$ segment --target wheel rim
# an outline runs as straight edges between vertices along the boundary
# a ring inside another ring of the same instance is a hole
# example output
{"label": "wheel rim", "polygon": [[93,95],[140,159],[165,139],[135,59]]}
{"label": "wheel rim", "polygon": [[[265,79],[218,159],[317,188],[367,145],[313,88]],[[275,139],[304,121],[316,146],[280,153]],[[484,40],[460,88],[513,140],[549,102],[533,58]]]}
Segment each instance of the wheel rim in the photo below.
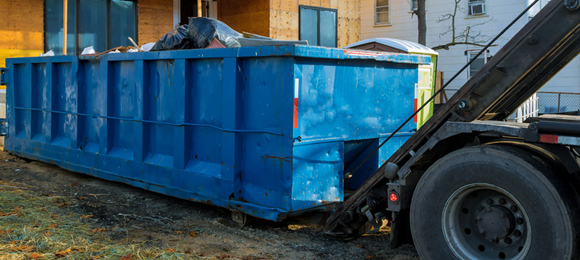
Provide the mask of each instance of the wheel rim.
{"label": "wheel rim", "polygon": [[456,256],[460,259],[523,259],[527,254],[530,248],[532,232],[528,216],[521,204],[515,197],[505,190],[495,185],[484,183],[468,184],[460,188],[451,195],[447,201],[443,210],[442,227],[447,244]]}

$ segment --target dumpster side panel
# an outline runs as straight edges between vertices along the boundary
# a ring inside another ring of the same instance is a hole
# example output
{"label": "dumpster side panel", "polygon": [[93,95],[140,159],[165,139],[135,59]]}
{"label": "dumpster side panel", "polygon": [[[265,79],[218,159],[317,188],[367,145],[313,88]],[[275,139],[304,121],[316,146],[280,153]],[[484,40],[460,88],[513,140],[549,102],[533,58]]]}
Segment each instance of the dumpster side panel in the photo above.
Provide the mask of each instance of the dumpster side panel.
{"label": "dumpster side panel", "polygon": [[[379,146],[380,137],[390,134],[414,112],[414,95],[417,82],[418,68],[417,64],[403,64],[378,62],[374,60],[340,60],[299,58],[295,66],[295,86],[297,107],[294,116],[296,121],[293,136],[299,141],[294,144],[294,169],[292,185],[293,202],[292,211],[303,210],[307,208],[323,206],[332,202],[341,202],[344,198],[343,188],[356,189],[380,166],[383,155],[401,146],[400,137],[396,137],[390,142],[386,144],[355,172],[351,172],[370,155]],[[401,129],[400,136],[409,136],[416,130],[417,124],[411,121]],[[343,175],[348,172],[352,177],[343,184]]]}
{"label": "dumpster side panel", "polygon": [[[292,107],[284,108],[285,103],[291,105],[292,87],[284,94],[284,85],[291,80],[292,58],[240,58],[233,56],[185,59],[178,55],[158,59],[153,52],[135,60],[130,56],[103,57],[99,60],[80,60],[75,57],[20,59],[10,64],[11,82],[9,118],[12,128],[7,146],[8,150],[19,155],[56,164],[67,169],[186,199],[204,202],[234,209],[271,220],[283,220],[289,207],[291,164],[277,158],[291,157],[291,128],[285,129],[284,115],[290,113]],[[287,116],[288,125],[292,116]]]}
{"label": "dumpster side panel", "polygon": [[[241,196],[244,200],[259,201],[264,205],[290,208],[292,168],[292,129],[293,81],[293,58],[260,57],[247,59],[244,63],[244,85],[243,126],[247,129],[263,129],[273,133],[284,133],[284,136],[275,134],[243,134],[243,168],[240,176],[242,184]],[[272,75],[267,78],[263,75]]]}
{"label": "dumpster side panel", "polygon": [[[299,105],[298,130],[302,140],[314,140],[333,137],[339,137],[348,140],[377,138],[379,133],[392,133],[414,110],[414,88],[417,81],[418,70],[416,65],[388,63],[382,63],[374,61],[330,61],[326,62],[307,60],[298,61],[296,67],[301,76]],[[402,129],[403,132],[410,132],[416,129],[416,124],[411,122]]]}

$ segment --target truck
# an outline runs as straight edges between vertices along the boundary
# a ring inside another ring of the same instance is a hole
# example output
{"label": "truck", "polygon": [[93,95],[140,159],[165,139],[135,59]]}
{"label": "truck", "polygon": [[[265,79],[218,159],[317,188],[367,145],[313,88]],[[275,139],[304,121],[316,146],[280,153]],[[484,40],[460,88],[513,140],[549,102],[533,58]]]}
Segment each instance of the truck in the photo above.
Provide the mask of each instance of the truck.
{"label": "truck", "polygon": [[[277,221],[307,212],[332,212],[325,221],[324,233],[331,236],[350,238],[377,231],[384,219],[391,222],[391,247],[413,242],[422,259],[575,259],[579,257],[580,229],[580,116],[546,115],[528,119],[525,123],[505,122],[516,109],[580,53],[580,4],[578,0],[553,0],[519,31],[505,46],[414,134],[402,137],[407,140],[383,163],[375,155],[390,140],[398,137],[397,132],[412,134],[408,123],[412,116],[393,132],[389,125],[390,136],[376,137],[370,142],[359,136],[351,140],[317,139],[313,145],[318,149],[292,153],[297,143],[298,151],[308,144],[307,139],[291,130],[300,127],[300,110],[291,108],[301,95],[293,86],[298,75],[305,71],[295,65],[321,66],[325,71],[332,67],[351,68],[358,76],[381,67],[371,59],[384,59],[401,63],[385,67],[404,69],[396,73],[409,79],[417,72],[416,65],[429,63],[428,57],[398,55],[390,56],[372,52],[353,52],[295,47],[229,50],[214,51],[209,56],[202,52],[139,54],[136,59],[123,55],[80,63],[77,57],[56,57],[48,63],[41,59],[13,61],[20,64],[22,75],[16,75],[14,67],[2,70],[2,81],[8,83],[9,103],[17,94],[21,100],[18,108],[8,105],[8,151],[17,155],[49,162],[65,168],[179,197],[230,208],[234,219],[243,224],[250,215]],[[180,102],[171,105],[168,111],[147,107],[132,108],[132,97],[155,105],[171,87],[192,84],[183,71],[198,73],[197,78],[220,79],[208,72],[206,63],[219,63],[223,57],[225,69],[234,76],[223,77],[233,84],[243,86],[213,97],[213,103],[224,101],[232,115],[226,111],[215,110],[231,120],[224,126],[212,126],[218,115],[203,123],[190,121],[192,116],[182,111],[186,88],[168,93]],[[71,72],[83,71],[82,84],[53,97],[45,98],[30,94],[38,79],[27,77],[37,63],[47,68],[35,70],[36,75],[49,75],[46,85],[70,89]],[[366,165],[368,158],[381,163],[351,194],[335,188],[356,177],[359,166]],[[202,143],[217,144],[220,153],[208,153],[205,161],[199,162],[195,153],[204,149],[183,141],[192,129],[200,133]],[[254,177],[249,179],[239,171],[244,138],[254,134],[264,135],[249,138],[251,150],[260,157],[245,164]],[[82,96],[86,103],[79,105],[76,87],[103,89],[105,95],[93,99]],[[250,66],[264,66],[276,76],[274,81],[263,81],[263,74],[252,71]],[[284,88],[265,88],[250,95],[242,90],[248,82],[263,86],[288,86]],[[295,176],[288,173],[298,158],[311,163]],[[340,163],[346,150],[353,151],[351,165],[342,172]],[[271,166],[280,171],[280,179],[268,179],[275,175],[251,171],[253,166],[261,171]],[[126,86],[152,87],[154,94],[139,92],[134,97]],[[261,92],[279,97],[273,106],[283,110],[270,113],[270,105]],[[245,107],[244,100],[251,100],[252,112],[238,119],[235,113]],[[333,126],[333,130],[352,129],[353,133],[366,132],[353,125]],[[23,82],[23,95],[10,91],[19,80]],[[353,55],[369,63],[361,70],[359,61],[353,61]],[[95,135],[99,140],[83,139],[83,132]],[[353,95],[344,95],[351,98],[345,105],[359,104]],[[278,142],[284,144],[274,150],[266,144]],[[116,131],[125,129],[127,133],[124,137],[115,135]],[[317,58],[328,59],[318,64],[309,64]],[[332,168],[332,174],[315,175]],[[127,177],[114,174],[126,169]],[[76,129],[76,117],[84,119]],[[190,61],[198,58],[213,59],[209,61]],[[288,70],[288,74],[277,73],[280,69]],[[283,60],[270,60],[280,55]],[[382,77],[366,77],[376,81]],[[242,128],[249,121],[251,128]],[[289,117],[277,118],[282,113]]]}
{"label": "truck", "polygon": [[550,2],[531,20],[473,77],[441,108],[351,196],[334,211],[327,221],[324,230],[326,234],[341,237],[355,237],[365,232],[369,223],[378,228],[383,218],[391,220],[391,248],[404,243],[413,243],[422,259],[575,259],[579,258],[580,210],[580,163],[580,117],[571,115],[543,115],[528,119],[525,123],[505,122],[508,117],[580,52],[580,19],[579,2],[575,0],[561,0]]}

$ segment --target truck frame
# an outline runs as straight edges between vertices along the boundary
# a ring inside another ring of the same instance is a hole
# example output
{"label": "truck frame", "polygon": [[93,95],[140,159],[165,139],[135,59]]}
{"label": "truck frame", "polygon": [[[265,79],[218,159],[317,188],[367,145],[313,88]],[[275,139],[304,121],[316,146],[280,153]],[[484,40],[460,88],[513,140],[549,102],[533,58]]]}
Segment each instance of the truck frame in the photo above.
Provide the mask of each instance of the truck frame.
{"label": "truck frame", "polygon": [[342,237],[354,237],[364,233],[369,222],[377,230],[383,218],[391,220],[391,247],[396,247],[403,243],[414,243],[421,259],[575,259],[579,256],[580,220],[580,164],[580,116],[554,115],[531,118],[524,123],[504,122],[515,110],[580,53],[580,3],[576,0],[559,0],[550,2],[529,22],[416,133],[351,196],[329,217],[324,230],[326,234]]}

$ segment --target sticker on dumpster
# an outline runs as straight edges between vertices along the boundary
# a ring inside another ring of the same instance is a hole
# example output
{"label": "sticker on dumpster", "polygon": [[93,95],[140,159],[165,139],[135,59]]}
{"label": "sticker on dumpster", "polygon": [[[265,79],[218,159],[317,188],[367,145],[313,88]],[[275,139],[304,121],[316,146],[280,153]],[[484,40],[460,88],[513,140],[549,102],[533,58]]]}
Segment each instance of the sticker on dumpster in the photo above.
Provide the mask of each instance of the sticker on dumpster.
{"label": "sticker on dumpster", "polygon": [[299,87],[299,78],[295,78],[294,98],[294,128],[298,128],[298,105]]}
{"label": "sticker on dumpster", "polygon": [[[414,112],[416,112],[418,108],[418,94],[418,84],[415,84],[414,95]],[[417,123],[418,119],[417,113],[414,117],[414,122]]]}
{"label": "sticker on dumpster", "polygon": [[348,50],[344,50],[344,54],[358,56],[368,56],[375,57],[379,55],[379,53],[375,52],[362,51]]}

